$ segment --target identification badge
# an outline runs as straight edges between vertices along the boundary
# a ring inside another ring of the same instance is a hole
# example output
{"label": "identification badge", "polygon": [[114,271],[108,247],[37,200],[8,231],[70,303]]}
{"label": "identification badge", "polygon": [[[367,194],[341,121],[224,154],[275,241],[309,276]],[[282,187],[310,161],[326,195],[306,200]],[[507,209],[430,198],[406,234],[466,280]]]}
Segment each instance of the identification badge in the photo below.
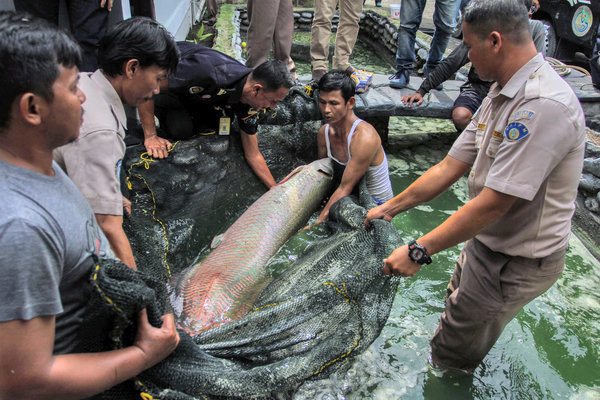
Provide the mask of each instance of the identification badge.
{"label": "identification badge", "polygon": [[229,135],[230,133],[230,118],[228,117],[221,117],[219,121],[219,135]]}

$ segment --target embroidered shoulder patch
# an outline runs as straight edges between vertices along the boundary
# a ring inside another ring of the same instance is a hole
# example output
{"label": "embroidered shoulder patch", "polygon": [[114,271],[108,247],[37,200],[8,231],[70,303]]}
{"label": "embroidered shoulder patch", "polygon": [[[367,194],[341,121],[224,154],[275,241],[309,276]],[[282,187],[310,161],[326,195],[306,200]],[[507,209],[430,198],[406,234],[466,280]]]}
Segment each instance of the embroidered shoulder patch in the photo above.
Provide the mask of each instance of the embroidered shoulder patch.
{"label": "embroidered shoulder patch", "polygon": [[528,128],[523,124],[519,122],[512,122],[505,128],[504,135],[508,141],[512,141],[512,142],[520,140],[527,136],[529,133]]}
{"label": "embroidered shoulder patch", "polygon": [[198,94],[203,92],[204,90],[204,88],[200,86],[190,86],[188,90],[190,94]]}
{"label": "embroidered shoulder patch", "polygon": [[509,121],[528,120],[532,119],[532,118],[535,114],[535,112],[528,110],[520,110],[515,112],[509,117]]}

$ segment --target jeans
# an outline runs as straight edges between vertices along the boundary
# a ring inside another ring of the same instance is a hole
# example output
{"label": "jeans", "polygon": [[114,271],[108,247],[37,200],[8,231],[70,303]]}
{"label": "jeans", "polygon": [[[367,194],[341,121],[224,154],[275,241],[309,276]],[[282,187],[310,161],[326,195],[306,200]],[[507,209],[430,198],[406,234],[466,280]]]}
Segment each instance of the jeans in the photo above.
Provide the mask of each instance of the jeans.
{"label": "jeans", "polygon": [[[403,70],[412,71],[415,58],[415,53],[414,49],[415,43],[416,33],[422,21],[422,16],[427,0],[403,0],[400,12],[400,24],[398,32],[398,48],[396,56],[396,67],[398,71]],[[435,29],[427,61],[426,67],[430,70],[434,68],[441,61],[455,26],[456,18],[460,1],[458,0],[435,0],[435,7],[433,18]]]}

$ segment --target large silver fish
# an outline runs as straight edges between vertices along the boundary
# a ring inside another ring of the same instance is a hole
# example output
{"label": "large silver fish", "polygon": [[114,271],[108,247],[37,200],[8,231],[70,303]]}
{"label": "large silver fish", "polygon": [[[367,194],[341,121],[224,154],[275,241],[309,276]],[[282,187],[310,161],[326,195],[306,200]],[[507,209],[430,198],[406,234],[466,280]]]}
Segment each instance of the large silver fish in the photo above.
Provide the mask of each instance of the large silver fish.
{"label": "large silver fish", "polygon": [[169,285],[171,300],[179,326],[192,336],[208,329],[242,317],[251,309],[261,291],[270,279],[265,269],[266,263],[284,243],[291,236],[304,226],[329,192],[331,186],[333,172],[331,160],[325,158],[297,168],[293,171],[279,184],[272,188],[253,203],[223,235],[221,242],[203,261],[184,270],[172,278]]}

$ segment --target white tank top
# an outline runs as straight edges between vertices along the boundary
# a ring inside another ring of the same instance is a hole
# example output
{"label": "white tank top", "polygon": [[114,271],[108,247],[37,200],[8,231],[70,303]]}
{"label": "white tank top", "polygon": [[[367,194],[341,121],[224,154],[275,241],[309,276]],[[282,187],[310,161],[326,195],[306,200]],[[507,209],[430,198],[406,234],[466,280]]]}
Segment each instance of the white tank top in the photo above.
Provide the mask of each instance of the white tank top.
{"label": "white tank top", "polygon": [[[389,175],[387,157],[384,150],[384,157],[382,162],[376,166],[369,166],[366,173],[366,182],[369,192],[373,197],[381,202],[385,202],[393,197],[393,193]],[[347,163],[343,163],[336,159],[331,153],[329,135],[329,123],[325,127],[325,135],[327,152],[327,156],[339,164],[346,166]],[[348,136],[348,162],[350,161],[351,157],[350,146],[353,135],[358,124],[364,120],[358,119],[354,123]]]}

